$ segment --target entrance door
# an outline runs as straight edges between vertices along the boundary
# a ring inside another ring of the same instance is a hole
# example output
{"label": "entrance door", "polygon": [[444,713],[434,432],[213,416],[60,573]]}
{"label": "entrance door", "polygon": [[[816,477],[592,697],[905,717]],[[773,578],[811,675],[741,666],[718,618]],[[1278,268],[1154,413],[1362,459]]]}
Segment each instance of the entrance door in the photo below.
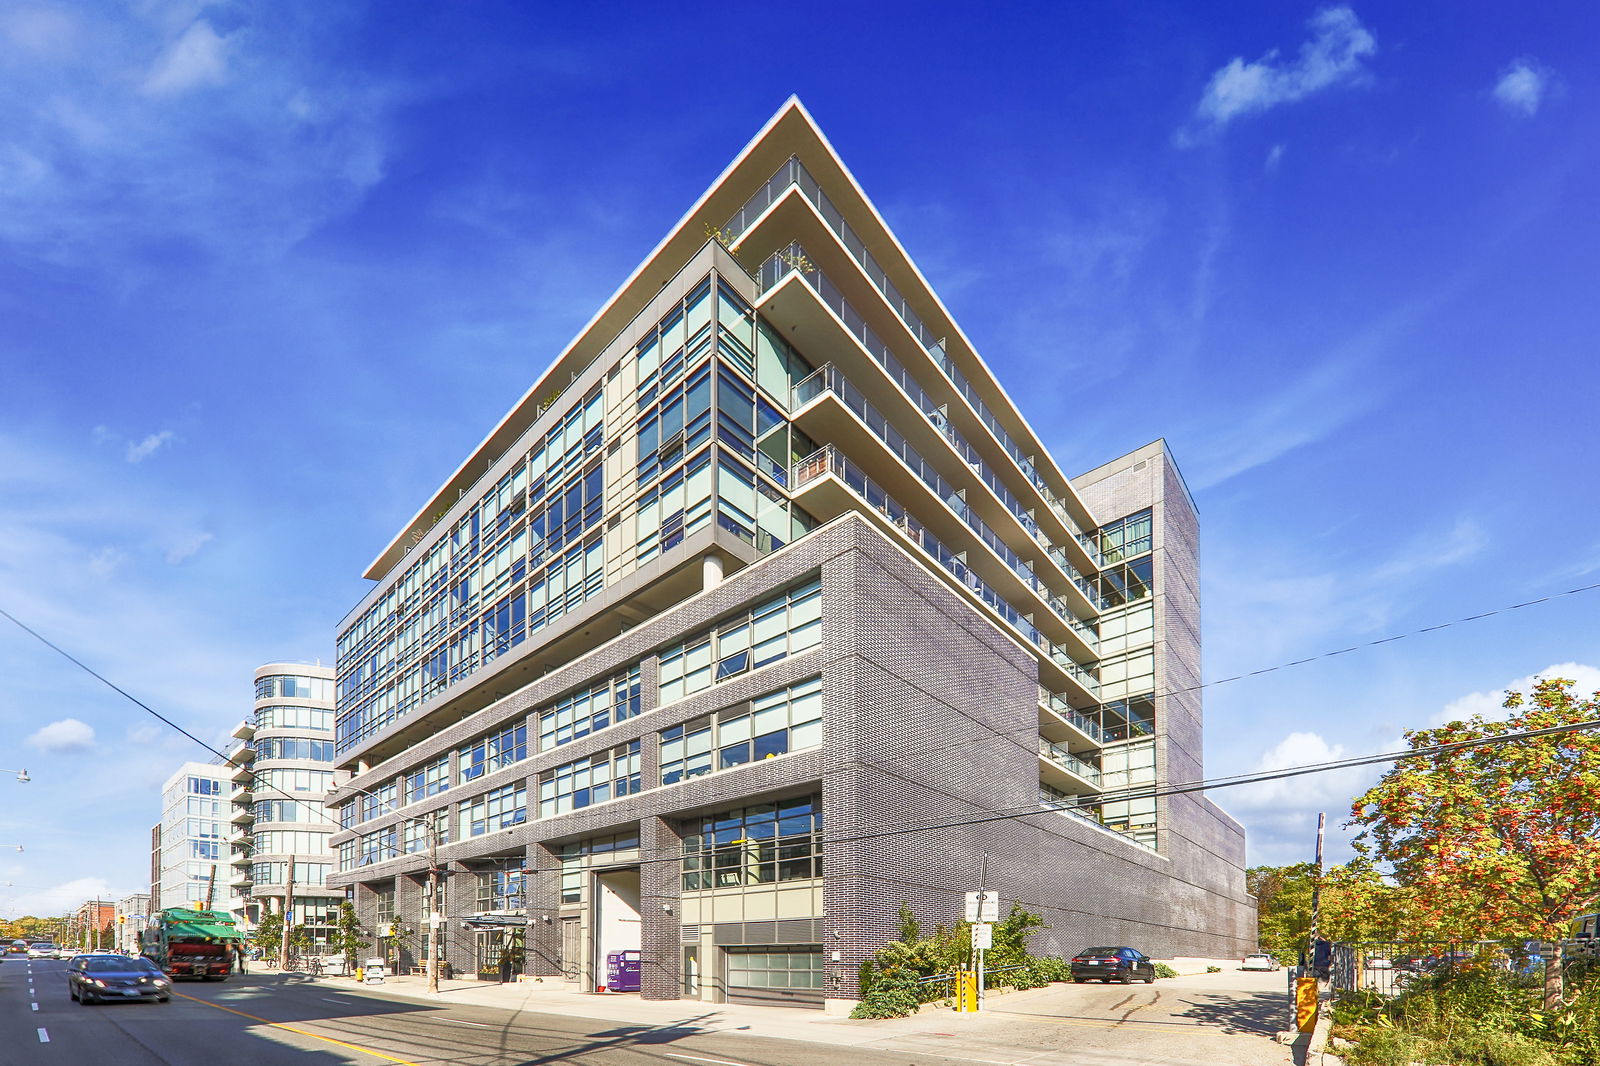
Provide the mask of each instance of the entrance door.
{"label": "entrance door", "polygon": [[577,915],[561,918],[561,950],[560,965],[562,976],[565,981],[576,983],[581,980],[580,965],[582,957],[582,943],[580,919]]}
{"label": "entrance door", "polygon": [[640,952],[642,945],[642,919],[640,913],[640,870],[636,867],[596,873],[595,880],[597,910],[594,943],[594,984],[605,983],[608,956],[625,952]]}

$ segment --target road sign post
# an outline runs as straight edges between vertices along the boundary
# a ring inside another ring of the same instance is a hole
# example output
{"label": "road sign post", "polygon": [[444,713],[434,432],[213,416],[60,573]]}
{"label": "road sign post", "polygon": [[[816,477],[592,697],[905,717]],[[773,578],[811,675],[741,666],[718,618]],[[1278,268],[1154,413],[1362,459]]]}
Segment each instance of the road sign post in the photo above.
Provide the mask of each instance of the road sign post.
{"label": "road sign post", "polygon": [[[987,889],[974,892],[967,892],[965,898],[965,917],[972,927],[972,947],[976,974],[977,994],[980,1010],[984,995],[985,977],[984,952],[992,946],[992,923],[998,921],[999,907],[998,893]],[[984,881],[987,876],[987,858],[985,858]]]}

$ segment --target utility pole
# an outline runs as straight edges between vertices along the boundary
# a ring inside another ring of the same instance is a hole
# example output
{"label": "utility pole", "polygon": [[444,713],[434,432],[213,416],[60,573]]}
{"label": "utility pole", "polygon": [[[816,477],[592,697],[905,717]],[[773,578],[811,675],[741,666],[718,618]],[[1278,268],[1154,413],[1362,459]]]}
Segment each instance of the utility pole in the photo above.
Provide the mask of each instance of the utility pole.
{"label": "utility pole", "polygon": [[1320,937],[1320,894],[1324,869],[1323,853],[1326,814],[1319,812],[1315,854],[1315,874],[1313,885],[1311,924],[1309,934],[1310,948],[1313,968],[1315,968],[1316,943]]}
{"label": "utility pole", "polygon": [[286,883],[283,907],[283,924],[281,942],[280,968],[284,969],[288,968],[293,898],[293,892],[295,869],[295,856],[291,855],[288,862]]}
{"label": "utility pole", "polygon": [[439,945],[442,910],[439,897],[437,821],[437,812],[434,812],[426,823],[430,870],[429,893],[429,909],[428,992],[437,994],[439,990]]}

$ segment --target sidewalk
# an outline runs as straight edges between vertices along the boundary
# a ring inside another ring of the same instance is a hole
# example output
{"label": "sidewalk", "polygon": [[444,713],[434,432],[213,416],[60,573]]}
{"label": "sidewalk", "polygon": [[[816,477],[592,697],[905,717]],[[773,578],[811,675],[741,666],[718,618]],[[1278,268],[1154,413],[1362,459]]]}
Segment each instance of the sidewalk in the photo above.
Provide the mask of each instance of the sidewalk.
{"label": "sidewalk", "polygon": [[[588,993],[570,990],[558,979],[534,980],[504,984],[461,980],[440,980],[438,994],[428,993],[426,977],[391,976],[381,985],[365,985],[343,977],[315,977],[318,986],[344,993],[415,1000],[442,1005],[474,1005],[511,1011],[589,1018],[599,1021],[652,1029],[681,1029],[691,1033],[736,1032],[745,1035],[861,1047],[903,1035],[945,1029],[979,1017],[936,1008],[908,1018],[874,1021],[854,1021],[818,1010],[700,1002],[695,1000],[645,1001],[637,993]],[[244,977],[278,976],[282,971],[256,963]]]}

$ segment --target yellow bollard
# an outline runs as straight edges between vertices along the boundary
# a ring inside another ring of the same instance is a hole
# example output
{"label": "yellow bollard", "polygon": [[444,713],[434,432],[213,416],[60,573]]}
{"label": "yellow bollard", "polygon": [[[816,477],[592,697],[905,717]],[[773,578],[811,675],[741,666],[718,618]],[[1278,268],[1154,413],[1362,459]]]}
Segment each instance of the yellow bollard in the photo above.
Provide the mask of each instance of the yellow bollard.
{"label": "yellow bollard", "polygon": [[977,974],[973,971],[957,971],[956,977],[957,985],[957,1003],[956,1010],[960,1012],[975,1012],[979,1009],[978,1002],[978,995]]}
{"label": "yellow bollard", "polygon": [[1295,991],[1296,1023],[1299,1032],[1310,1032],[1315,1028],[1319,1005],[1318,982],[1315,977],[1304,976],[1296,979]]}

